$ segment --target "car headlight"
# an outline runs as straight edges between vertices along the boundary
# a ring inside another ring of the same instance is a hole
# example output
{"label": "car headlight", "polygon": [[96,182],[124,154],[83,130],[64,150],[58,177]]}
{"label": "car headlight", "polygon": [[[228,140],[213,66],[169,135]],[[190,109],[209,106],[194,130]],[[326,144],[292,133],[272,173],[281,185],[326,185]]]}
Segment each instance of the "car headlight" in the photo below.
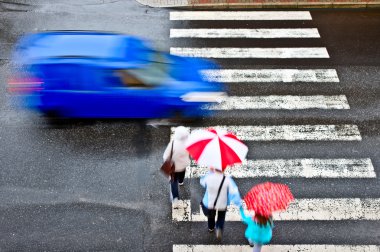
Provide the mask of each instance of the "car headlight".
{"label": "car headlight", "polygon": [[182,100],[186,102],[220,102],[227,97],[227,94],[224,92],[189,92],[182,96],[181,97]]}

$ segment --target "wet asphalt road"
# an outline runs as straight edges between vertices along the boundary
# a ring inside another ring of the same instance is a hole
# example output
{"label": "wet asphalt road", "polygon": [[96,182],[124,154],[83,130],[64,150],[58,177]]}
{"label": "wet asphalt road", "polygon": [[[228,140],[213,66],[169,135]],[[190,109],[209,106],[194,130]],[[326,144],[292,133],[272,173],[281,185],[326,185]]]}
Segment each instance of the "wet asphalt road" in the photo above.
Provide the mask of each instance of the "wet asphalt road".
{"label": "wet asphalt road", "polygon": [[[219,22],[170,22],[168,10],[146,8],[132,1],[85,1],[61,0],[52,5],[48,0],[26,1],[0,2],[0,217],[0,251],[82,250],[171,251],[172,245],[178,243],[200,244],[215,243],[213,238],[204,233],[205,223],[172,223],[168,184],[158,171],[165,146],[169,138],[169,127],[162,126],[157,128],[145,125],[143,121],[126,120],[116,121],[75,122],[63,127],[51,127],[41,118],[31,113],[13,109],[10,104],[11,99],[4,89],[10,65],[9,54],[12,45],[22,33],[55,29],[83,29],[115,31],[138,35],[153,40],[158,49],[168,50],[170,46],[231,46],[230,41],[221,39],[216,42],[204,40],[169,39],[169,29],[177,27],[220,27]],[[271,83],[250,88],[244,85],[230,84],[231,95],[303,94],[307,95],[324,94],[329,95],[346,94],[352,109],[341,111],[267,111],[219,112],[212,118],[203,120],[199,125],[265,125],[288,124],[357,124],[363,139],[361,142],[249,142],[249,159],[291,158],[337,158],[371,158],[376,173],[380,174],[379,96],[380,84],[380,11],[344,10],[316,10],[311,12],[313,20],[295,24],[290,21],[275,22],[270,25],[259,22],[223,22],[223,28],[254,27],[317,27],[322,39],[282,42],[281,46],[322,46],[328,48],[330,60],[219,60],[221,66],[232,68],[272,68],[276,67],[335,68],[341,83],[312,85],[291,84],[281,85]],[[272,244],[380,244],[380,221],[286,221],[277,223]],[[273,179],[289,184],[296,198],[348,197],[380,198],[380,181],[375,179]],[[240,223],[227,224],[223,244],[245,244],[243,232],[244,226]],[[191,198],[194,204],[199,202],[202,192],[197,180],[191,180],[181,192],[184,198]],[[252,42],[257,46],[277,47],[277,40],[261,41],[237,39],[234,46],[248,47]],[[239,179],[238,184],[243,195],[255,183],[264,179]]]}

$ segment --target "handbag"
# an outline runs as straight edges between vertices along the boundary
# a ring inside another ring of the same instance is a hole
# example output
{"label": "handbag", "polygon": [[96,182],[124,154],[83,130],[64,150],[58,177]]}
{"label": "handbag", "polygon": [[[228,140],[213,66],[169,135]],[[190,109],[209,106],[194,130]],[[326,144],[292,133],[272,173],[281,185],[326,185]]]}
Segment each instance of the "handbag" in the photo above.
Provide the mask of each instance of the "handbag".
{"label": "handbag", "polygon": [[164,175],[173,177],[175,170],[175,166],[173,160],[172,162],[173,148],[174,144],[174,140],[173,139],[171,151],[169,158],[165,160],[160,169],[160,170]]}
{"label": "handbag", "polygon": [[210,213],[210,211],[215,209],[216,204],[220,194],[221,189],[223,185],[225,178],[225,176],[223,176],[223,178],[219,187],[217,195],[213,205],[213,209],[208,209],[203,203],[203,201],[200,202],[200,204],[202,211],[204,214],[204,215],[208,217]]}

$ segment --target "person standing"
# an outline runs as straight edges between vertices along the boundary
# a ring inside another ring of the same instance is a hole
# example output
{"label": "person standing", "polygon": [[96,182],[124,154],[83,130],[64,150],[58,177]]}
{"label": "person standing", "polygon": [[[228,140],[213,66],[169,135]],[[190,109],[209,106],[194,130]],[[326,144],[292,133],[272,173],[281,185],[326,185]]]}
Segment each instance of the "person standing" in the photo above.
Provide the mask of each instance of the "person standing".
{"label": "person standing", "polygon": [[256,213],[253,217],[246,216],[244,212],[243,207],[240,207],[240,212],[242,219],[243,223],[247,224],[247,228],[245,232],[245,236],[247,239],[250,245],[254,247],[252,252],[260,252],[263,245],[269,243],[272,237],[273,222],[271,217],[266,217]]}
{"label": "person standing", "polygon": [[[216,238],[220,240],[222,237],[227,207],[231,202],[237,206],[241,206],[241,198],[239,193],[238,188],[235,183],[231,176],[225,174],[221,171],[210,167],[210,171],[206,175],[201,178],[200,183],[206,190],[203,198],[201,202],[201,206],[204,213],[208,218],[208,229],[211,234],[216,228]],[[217,219],[215,223],[216,214],[217,215]]]}
{"label": "person standing", "polygon": [[180,126],[175,129],[173,139],[169,143],[166,148],[163,155],[163,159],[167,160],[170,156],[172,152],[172,160],[175,166],[175,172],[172,177],[170,181],[171,187],[171,198],[174,205],[179,199],[179,194],[178,185],[184,185],[184,180],[186,169],[186,167],[190,165],[190,157],[185,145],[189,135],[189,130],[182,126]]}

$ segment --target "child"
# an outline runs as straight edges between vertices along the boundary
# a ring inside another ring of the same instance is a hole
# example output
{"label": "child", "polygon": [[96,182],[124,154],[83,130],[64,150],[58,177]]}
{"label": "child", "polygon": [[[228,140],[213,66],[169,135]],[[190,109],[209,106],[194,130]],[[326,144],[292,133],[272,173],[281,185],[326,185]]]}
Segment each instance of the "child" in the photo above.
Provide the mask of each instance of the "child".
{"label": "child", "polygon": [[254,217],[245,216],[244,212],[243,207],[240,207],[240,213],[242,217],[242,221],[248,226],[245,232],[245,236],[248,240],[250,245],[254,247],[253,252],[260,252],[263,244],[269,243],[272,237],[272,232],[273,224],[271,216],[268,218],[256,213]]}

